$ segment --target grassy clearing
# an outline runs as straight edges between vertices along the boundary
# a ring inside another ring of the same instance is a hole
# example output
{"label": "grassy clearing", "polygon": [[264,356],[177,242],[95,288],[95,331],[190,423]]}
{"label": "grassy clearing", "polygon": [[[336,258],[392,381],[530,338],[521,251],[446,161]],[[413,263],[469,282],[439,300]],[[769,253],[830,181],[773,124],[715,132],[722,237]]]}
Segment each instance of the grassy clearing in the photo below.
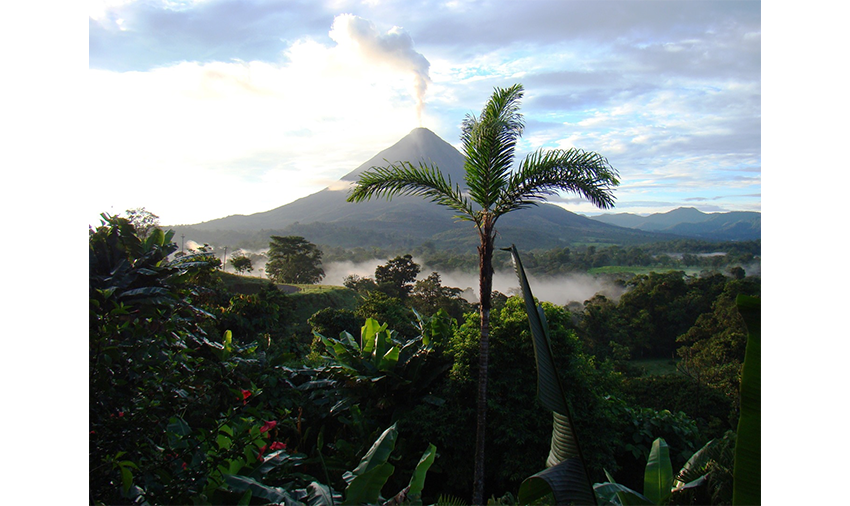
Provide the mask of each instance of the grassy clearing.
{"label": "grassy clearing", "polygon": [[[240,275],[224,272],[217,273],[227,289],[239,293],[249,294],[255,293],[270,283],[270,279],[245,275]],[[331,285],[288,284],[275,284],[278,288],[288,293],[294,292],[301,293],[322,293],[335,290],[346,290],[346,287]],[[293,290],[289,287],[294,287],[298,290]]]}
{"label": "grassy clearing", "polygon": [[258,293],[261,289],[269,284],[270,280],[258,277],[238,275],[219,271],[218,276],[228,290],[233,292],[245,294],[253,294]]}
{"label": "grassy clearing", "polygon": [[630,274],[634,275],[643,274],[649,274],[650,272],[663,273],[671,271],[684,271],[686,275],[698,275],[701,271],[700,269],[691,267],[684,268],[669,266],[605,266],[588,269],[588,274]]}
{"label": "grassy clearing", "polygon": [[[353,310],[357,307],[359,296],[352,290],[342,286],[329,285],[285,284],[275,284],[278,288],[288,294],[295,306],[291,317],[298,330],[309,335],[309,327],[307,321],[313,314],[322,309],[327,308],[346,309]],[[270,283],[269,279],[250,276],[245,276],[222,272],[218,272],[220,278],[230,292],[245,294],[255,294]],[[293,287],[298,290],[293,292]]]}
{"label": "grassy clearing", "polygon": [[668,359],[639,359],[631,360],[630,363],[645,370],[645,374],[651,376],[657,376],[677,373],[676,364],[679,360],[670,358]]}

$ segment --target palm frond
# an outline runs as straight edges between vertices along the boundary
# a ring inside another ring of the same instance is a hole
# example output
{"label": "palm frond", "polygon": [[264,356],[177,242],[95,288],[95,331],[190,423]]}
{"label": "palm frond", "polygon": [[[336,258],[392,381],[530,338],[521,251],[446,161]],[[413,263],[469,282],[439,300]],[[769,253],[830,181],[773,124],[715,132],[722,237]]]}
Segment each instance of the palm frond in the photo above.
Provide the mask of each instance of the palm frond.
{"label": "palm frond", "polygon": [[466,181],[472,199],[486,209],[491,208],[505,185],[507,175],[513,163],[516,141],[521,137],[524,127],[523,115],[519,113],[520,102],[524,92],[522,85],[517,84],[507,89],[497,88],[482,110],[480,116],[468,115],[463,122],[461,138],[465,157]]}
{"label": "palm frond", "polygon": [[470,220],[474,218],[475,214],[471,202],[465,197],[457,184],[453,185],[450,177],[442,174],[438,167],[420,162],[418,167],[408,162],[396,162],[385,167],[375,166],[362,173],[347,197],[347,202],[360,202],[369,200],[373,197],[381,197],[391,200],[393,196],[404,195],[421,196],[433,202],[453,209],[459,213],[458,218]]}
{"label": "palm frond", "polygon": [[614,206],[613,188],[619,184],[618,175],[615,169],[611,167],[606,158],[596,153],[575,149],[567,150],[539,150],[532,153],[525,158],[517,171],[510,176],[493,213],[498,216],[514,210],[530,207],[561,191],[576,193],[585,198],[599,208],[606,209]]}
{"label": "palm frond", "polygon": [[466,506],[467,502],[455,496],[441,494],[438,499],[436,503],[439,506]]}

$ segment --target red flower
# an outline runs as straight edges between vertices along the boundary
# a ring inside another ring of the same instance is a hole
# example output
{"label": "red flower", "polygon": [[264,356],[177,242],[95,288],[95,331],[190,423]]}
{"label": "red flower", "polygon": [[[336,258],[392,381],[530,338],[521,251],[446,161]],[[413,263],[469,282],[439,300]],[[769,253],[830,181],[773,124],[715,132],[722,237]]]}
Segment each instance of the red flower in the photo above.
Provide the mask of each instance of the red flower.
{"label": "red flower", "polygon": [[263,433],[268,431],[272,429],[276,426],[277,422],[275,421],[266,421],[262,427],[261,426],[260,432]]}
{"label": "red flower", "polygon": [[270,445],[266,445],[261,448],[258,453],[257,460],[263,463],[263,455],[266,450],[273,451],[279,450],[286,449],[286,444],[279,442],[274,442]]}
{"label": "red flower", "polygon": [[252,395],[250,391],[242,389],[241,391],[243,399],[243,405],[247,403],[247,398],[251,396]]}

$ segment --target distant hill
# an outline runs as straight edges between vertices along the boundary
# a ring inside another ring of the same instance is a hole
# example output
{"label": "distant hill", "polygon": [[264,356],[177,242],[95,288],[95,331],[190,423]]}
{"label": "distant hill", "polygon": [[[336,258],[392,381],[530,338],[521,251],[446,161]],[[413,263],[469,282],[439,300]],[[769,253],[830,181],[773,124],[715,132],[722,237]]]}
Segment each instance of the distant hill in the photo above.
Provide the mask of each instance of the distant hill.
{"label": "distant hill", "polygon": [[595,216],[591,219],[607,224],[639,230],[666,233],[689,237],[712,240],[753,240],[761,238],[761,214],[757,212],[704,213],[694,208],[680,208],[664,213],[657,213],[645,217],[629,213],[610,214]]}
{"label": "distant hill", "polygon": [[[274,209],[250,215],[235,215],[192,225],[174,226],[178,237],[182,234],[196,242],[222,246],[250,248],[267,247],[269,235],[299,235],[316,244],[349,248],[360,247],[411,248],[428,241],[436,248],[468,251],[478,243],[471,222],[455,220],[453,211],[417,197],[397,197],[390,201],[379,199],[356,204],[346,202],[349,186],[364,171],[374,166],[386,166],[388,162],[403,161],[433,163],[455,183],[463,185],[464,157],[460,152],[428,129],[418,127],[392,146],[382,151],[340,179],[338,184]],[[497,248],[515,243],[527,249],[563,247],[582,243],[633,244],[677,238],[667,233],[623,227],[572,213],[550,203],[504,215],[497,224]]]}

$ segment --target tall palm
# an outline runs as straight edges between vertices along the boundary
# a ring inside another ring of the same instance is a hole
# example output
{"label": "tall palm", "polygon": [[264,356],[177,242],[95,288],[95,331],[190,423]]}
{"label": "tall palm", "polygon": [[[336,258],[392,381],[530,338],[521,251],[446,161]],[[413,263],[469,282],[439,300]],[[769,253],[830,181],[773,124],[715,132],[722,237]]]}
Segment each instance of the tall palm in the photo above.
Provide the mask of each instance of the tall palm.
{"label": "tall palm", "polygon": [[398,162],[385,167],[373,167],[362,174],[348,196],[348,202],[359,202],[376,197],[391,198],[396,195],[418,195],[456,211],[459,219],[472,221],[479,235],[480,335],[476,446],[473,496],[473,504],[484,504],[484,458],[489,340],[495,225],[499,217],[512,211],[535,205],[560,191],[578,193],[603,210],[612,207],[614,202],[613,188],[619,184],[617,173],[600,154],[575,149],[543,151],[539,150],[530,154],[512,171],[515,147],[523,132],[524,122],[519,110],[523,89],[520,83],[505,89],[496,88],[479,116],[467,115],[462,124],[461,138],[465,157],[465,182],[469,192],[463,192],[458,184],[443,175],[438,167],[421,163],[416,167],[409,162]]}

